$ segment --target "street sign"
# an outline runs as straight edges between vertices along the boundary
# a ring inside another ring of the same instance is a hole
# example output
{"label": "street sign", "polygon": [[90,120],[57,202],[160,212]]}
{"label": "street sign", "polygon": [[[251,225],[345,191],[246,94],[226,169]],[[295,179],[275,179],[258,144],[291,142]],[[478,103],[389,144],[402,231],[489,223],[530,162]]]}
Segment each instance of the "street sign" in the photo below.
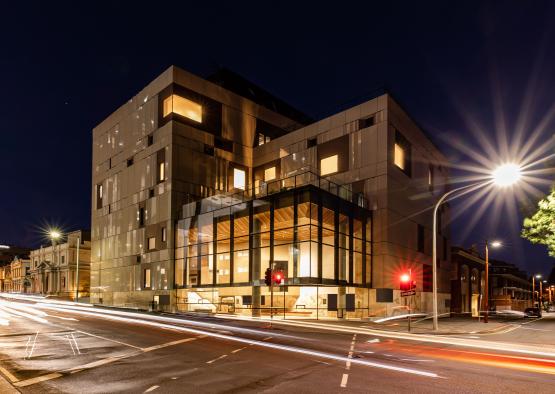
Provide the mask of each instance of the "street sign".
{"label": "street sign", "polygon": [[401,296],[404,297],[414,295],[416,294],[416,291],[414,290],[410,290],[406,291],[401,291]]}

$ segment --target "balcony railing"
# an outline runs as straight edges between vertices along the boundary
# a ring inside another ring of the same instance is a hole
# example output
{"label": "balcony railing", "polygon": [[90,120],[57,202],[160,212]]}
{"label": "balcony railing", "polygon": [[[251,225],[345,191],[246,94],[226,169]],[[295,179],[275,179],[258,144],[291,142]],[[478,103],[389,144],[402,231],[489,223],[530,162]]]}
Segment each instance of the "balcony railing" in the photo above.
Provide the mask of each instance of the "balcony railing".
{"label": "balcony railing", "polygon": [[368,201],[362,193],[354,193],[350,187],[336,183],[309,170],[300,170],[302,171],[279,179],[272,180],[267,182],[260,180],[252,187],[242,190],[216,194],[202,200],[203,204],[201,211],[206,212],[212,211],[249,201],[254,199],[261,198],[277,193],[308,185],[312,185],[364,208],[368,208]]}

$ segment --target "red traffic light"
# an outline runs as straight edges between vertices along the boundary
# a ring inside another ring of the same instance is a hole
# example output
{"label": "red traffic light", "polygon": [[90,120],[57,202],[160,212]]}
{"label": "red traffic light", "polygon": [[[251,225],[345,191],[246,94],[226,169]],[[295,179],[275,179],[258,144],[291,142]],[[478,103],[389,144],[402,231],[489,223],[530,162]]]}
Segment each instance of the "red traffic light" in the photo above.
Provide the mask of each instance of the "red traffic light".
{"label": "red traffic light", "polygon": [[400,290],[402,291],[406,291],[411,290],[412,286],[411,274],[409,273],[402,273],[400,277]]}
{"label": "red traffic light", "polygon": [[284,276],[283,272],[279,271],[276,271],[273,276],[273,280],[275,284],[280,285],[282,282],[284,278]]}

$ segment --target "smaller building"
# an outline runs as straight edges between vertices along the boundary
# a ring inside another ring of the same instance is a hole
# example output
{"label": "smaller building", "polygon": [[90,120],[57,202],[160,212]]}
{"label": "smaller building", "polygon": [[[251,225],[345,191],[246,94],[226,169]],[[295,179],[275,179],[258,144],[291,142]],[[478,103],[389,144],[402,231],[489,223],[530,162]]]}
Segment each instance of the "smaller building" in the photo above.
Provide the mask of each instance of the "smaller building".
{"label": "smaller building", "polygon": [[528,278],[527,274],[513,264],[504,261],[496,260],[490,260],[490,266],[489,270],[490,276],[490,306],[496,310],[512,310],[523,311],[528,307],[532,307],[532,285]]}
{"label": "smaller building", "polygon": [[15,293],[26,293],[30,291],[30,260],[28,256],[24,256],[20,257],[18,256],[14,258],[11,264],[11,274],[12,280],[11,287],[11,291]]}
{"label": "smaller building", "polygon": [[481,257],[476,248],[465,249],[461,247],[453,247],[452,248],[452,266],[451,289],[451,313],[472,314],[472,316],[479,316],[480,307],[483,303],[483,290],[485,287],[485,260]]}
{"label": "smaller building", "polygon": [[0,268],[0,292],[11,292],[12,290],[12,282],[11,269],[11,265],[5,265],[1,267]]}
{"label": "smaller building", "polygon": [[[77,261],[79,261],[79,297],[88,297],[90,286],[90,231],[77,230],[67,234],[65,241],[58,243],[54,243],[50,246],[44,247],[31,251],[30,256],[30,271],[31,293],[57,296],[63,298],[73,299],[75,297],[77,274]],[[79,259],[77,259],[77,249],[79,249]]]}

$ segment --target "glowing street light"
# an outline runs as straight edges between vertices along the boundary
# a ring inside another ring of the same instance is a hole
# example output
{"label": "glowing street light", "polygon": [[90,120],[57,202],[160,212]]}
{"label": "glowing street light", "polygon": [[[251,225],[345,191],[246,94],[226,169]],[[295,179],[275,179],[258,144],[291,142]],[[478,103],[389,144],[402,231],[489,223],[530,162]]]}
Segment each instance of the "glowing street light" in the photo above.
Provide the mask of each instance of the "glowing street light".
{"label": "glowing street light", "polygon": [[512,163],[506,163],[496,168],[492,173],[489,181],[467,185],[454,189],[445,193],[437,202],[434,208],[433,215],[433,246],[432,250],[433,286],[433,330],[438,332],[438,308],[437,285],[437,212],[441,204],[450,196],[458,192],[468,189],[473,188],[475,189],[490,184],[492,181],[497,187],[505,188],[518,182],[521,177],[521,168],[518,164]]}
{"label": "glowing street light", "polygon": [[498,167],[498,168],[494,170],[492,174],[492,178],[494,182],[497,186],[503,187],[507,187],[517,183],[521,176],[521,169],[519,165],[514,163],[508,163]]}
{"label": "glowing street light", "polygon": [[61,232],[55,229],[50,229],[48,233],[49,238],[53,241],[55,241],[61,238],[62,235]]}

